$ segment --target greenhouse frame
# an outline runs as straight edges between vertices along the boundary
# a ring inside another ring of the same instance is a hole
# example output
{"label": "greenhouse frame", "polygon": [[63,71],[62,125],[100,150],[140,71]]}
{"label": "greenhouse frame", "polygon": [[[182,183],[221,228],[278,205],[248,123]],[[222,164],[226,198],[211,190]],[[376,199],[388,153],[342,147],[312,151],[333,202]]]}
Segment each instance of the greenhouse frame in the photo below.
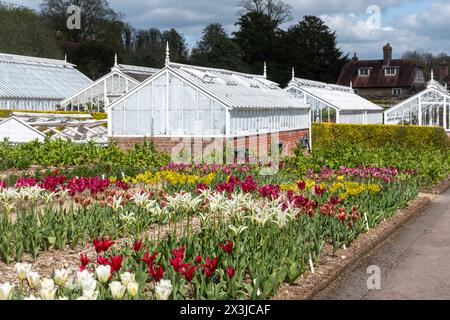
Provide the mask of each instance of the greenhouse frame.
{"label": "greenhouse frame", "polygon": [[306,130],[310,129],[309,109],[306,105],[283,90],[275,83],[268,80],[265,76],[245,74],[226,70],[171,63],[167,56],[165,68],[107,107],[109,137],[235,137],[294,130]]}
{"label": "greenhouse frame", "polygon": [[443,127],[448,133],[450,130],[450,95],[446,87],[442,86],[439,82],[434,79],[434,75],[432,71],[431,79],[428,83],[426,89],[392,107],[385,112],[385,124],[419,125],[422,126],[438,126]]}
{"label": "greenhouse frame", "polygon": [[92,83],[92,80],[87,77],[76,69],[74,64],[69,63],[65,60],[60,60],[40,58],[0,53],[0,109],[8,109],[38,111],[49,111],[56,110],[56,106],[64,99]]}
{"label": "greenhouse frame", "polygon": [[298,99],[302,101],[310,107],[313,122],[345,123],[350,124],[383,124],[383,109],[375,104],[357,95],[351,87],[329,84],[295,77],[293,69],[292,79],[285,90]]}
{"label": "greenhouse frame", "polygon": [[117,63],[117,54],[114,65],[109,73],[95,81],[95,82],[79,91],[61,102],[60,108],[66,111],[78,111],[103,112],[106,106],[113,102],[137,86],[143,81],[157,73],[159,69],[120,64]]}

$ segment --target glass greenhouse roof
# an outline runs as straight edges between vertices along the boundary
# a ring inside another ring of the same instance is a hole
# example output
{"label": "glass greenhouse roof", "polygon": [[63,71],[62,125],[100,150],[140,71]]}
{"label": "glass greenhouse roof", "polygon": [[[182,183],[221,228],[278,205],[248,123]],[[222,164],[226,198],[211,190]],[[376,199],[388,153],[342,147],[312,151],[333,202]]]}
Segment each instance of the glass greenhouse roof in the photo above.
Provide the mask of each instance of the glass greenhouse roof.
{"label": "glass greenhouse roof", "polygon": [[314,81],[298,78],[294,78],[289,84],[288,88],[295,87],[339,110],[359,111],[363,110],[372,111],[382,111],[382,108],[356,94],[352,88],[348,87],[325,83],[323,82]]}
{"label": "glass greenhouse roof", "polygon": [[0,53],[0,97],[12,98],[31,99],[61,100],[73,94],[92,83],[90,79],[76,69],[74,65],[63,60],[59,60],[4,54]]}
{"label": "glass greenhouse roof", "polygon": [[278,84],[268,80],[261,75],[253,75],[235,72],[227,70],[193,66],[174,63],[170,63],[169,68],[179,76],[217,99],[227,107],[233,109],[257,108],[262,109],[285,108],[308,108],[303,102],[297,99],[279,87]]}

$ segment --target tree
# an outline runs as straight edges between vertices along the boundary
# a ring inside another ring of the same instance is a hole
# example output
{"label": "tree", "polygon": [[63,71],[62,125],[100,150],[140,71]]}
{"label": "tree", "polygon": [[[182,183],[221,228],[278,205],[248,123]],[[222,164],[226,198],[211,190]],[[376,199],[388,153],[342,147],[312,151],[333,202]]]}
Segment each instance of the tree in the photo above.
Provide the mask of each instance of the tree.
{"label": "tree", "polygon": [[272,68],[275,62],[282,60],[283,46],[282,42],[284,31],[278,28],[278,22],[264,13],[250,12],[239,18],[235,25],[239,27],[239,30],[233,33],[235,42],[241,49],[243,53],[242,58],[244,63],[248,65],[249,72],[256,74],[263,74],[263,63],[267,61],[270,78],[278,82],[280,79],[278,69]]}
{"label": "tree", "polygon": [[298,75],[304,78],[332,83],[336,82],[342,68],[349,60],[348,55],[344,56],[342,52],[337,46],[337,41],[335,32],[330,30],[323,20],[315,16],[306,16],[296,25],[289,27],[286,36],[286,64],[289,64],[295,68]]}
{"label": "tree", "polygon": [[114,61],[114,56],[115,52],[111,47],[102,43],[98,43],[94,41],[86,41],[73,50],[69,56],[70,62],[76,64],[78,69],[90,78],[95,80],[108,73]]}
{"label": "tree", "polygon": [[283,23],[290,21],[292,18],[291,13],[292,7],[279,0],[241,0],[240,5],[244,10],[241,14],[241,17],[248,13],[253,13],[264,14],[277,23],[277,26]]}
{"label": "tree", "polygon": [[41,57],[62,59],[63,54],[59,49],[55,37],[55,32],[50,25],[33,10],[23,7],[1,3],[0,4],[0,52]]}
{"label": "tree", "polygon": [[450,60],[447,53],[441,53],[437,55],[433,55],[431,52],[426,52],[422,49],[419,50],[407,51],[402,56],[403,59],[411,60],[415,62],[419,65],[423,67],[424,71],[429,74],[431,73],[431,70],[434,70],[435,76],[437,78],[440,65],[444,62],[450,62]]}
{"label": "tree", "polygon": [[164,42],[169,42],[170,54],[170,61],[175,62],[183,63],[188,61],[188,50],[187,46],[186,41],[182,34],[178,33],[179,32],[172,28],[163,32],[163,36]]}
{"label": "tree", "polygon": [[[102,41],[114,39],[114,35],[111,38],[111,32],[116,35],[117,37],[117,29],[123,24],[120,20],[120,15],[111,8],[106,0],[44,0],[41,5],[41,15],[51,24],[54,29],[60,31],[64,36],[64,40],[68,41],[77,42],[94,39]],[[69,16],[67,9],[72,5],[80,6],[81,12],[81,29],[68,30],[67,26],[67,20]]]}
{"label": "tree", "polygon": [[234,70],[243,70],[242,52],[236,43],[231,40],[221,24],[216,23],[208,25],[204,28],[202,38],[192,50],[190,58],[190,62],[196,65],[218,68],[228,68]]}

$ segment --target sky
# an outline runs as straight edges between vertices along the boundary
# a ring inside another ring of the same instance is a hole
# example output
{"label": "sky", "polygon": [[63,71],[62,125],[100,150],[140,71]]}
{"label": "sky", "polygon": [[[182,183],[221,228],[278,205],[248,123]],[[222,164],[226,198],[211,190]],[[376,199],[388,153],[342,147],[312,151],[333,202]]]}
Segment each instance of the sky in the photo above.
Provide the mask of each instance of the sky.
{"label": "sky", "polygon": [[[329,27],[336,32],[339,46],[343,52],[352,55],[355,51],[360,59],[379,59],[382,55],[382,46],[388,42],[392,45],[394,57],[399,58],[406,50],[421,50],[438,54],[443,52],[450,53],[450,0],[327,0],[284,0],[291,5],[293,20],[282,27],[297,23],[305,15],[317,15],[324,19]],[[190,46],[194,45],[200,38],[204,26],[210,23],[219,22],[231,33],[235,30],[234,23],[237,19],[239,10],[239,0],[109,0],[110,5],[115,11],[123,14],[123,19],[136,28],[145,28],[156,27],[160,29],[175,28],[184,35]],[[20,0],[8,1],[39,10],[40,0]]]}

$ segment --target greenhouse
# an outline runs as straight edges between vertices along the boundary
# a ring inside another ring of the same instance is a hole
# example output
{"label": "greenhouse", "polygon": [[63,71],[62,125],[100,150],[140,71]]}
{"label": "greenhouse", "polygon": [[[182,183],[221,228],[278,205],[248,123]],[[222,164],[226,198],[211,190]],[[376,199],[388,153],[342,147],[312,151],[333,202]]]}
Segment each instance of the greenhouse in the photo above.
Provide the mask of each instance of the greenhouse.
{"label": "greenhouse", "polygon": [[433,71],[432,73],[431,79],[428,83],[427,88],[423,91],[396,105],[385,111],[385,124],[421,125],[426,126],[439,126],[444,127],[446,131],[450,131],[450,95],[447,89],[434,79]]}
{"label": "greenhouse", "polygon": [[139,84],[159,71],[158,69],[120,64],[117,63],[117,57],[116,55],[114,65],[111,69],[111,72],[61,102],[61,109],[68,111],[90,111],[103,112],[105,107],[134,88]]}
{"label": "greenhouse", "polygon": [[0,109],[13,109],[38,111],[47,110],[56,110],[56,106],[64,99],[92,83],[90,79],[77,70],[74,65],[69,63],[65,60],[59,60],[39,58],[7,54],[0,53]]}
{"label": "greenhouse", "polygon": [[167,56],[165,68],[107,107],[109,136],[116,137],[236,137],[267,133],[308,129],[310,125],[308,107],[301,101],[293,97],[262,75],[251,75],[225,70],[171,63]]}
{"label": "greenhouse", "polygon": [[383,109],[371,102],[357,95],[352,88],[315,81],[308,80],[294,77],[294,70],[292,79],[285,90],[295,97],[307,104],[310,108],[313,122],[345,123],[362,124],[381,124],[383,121]]}

